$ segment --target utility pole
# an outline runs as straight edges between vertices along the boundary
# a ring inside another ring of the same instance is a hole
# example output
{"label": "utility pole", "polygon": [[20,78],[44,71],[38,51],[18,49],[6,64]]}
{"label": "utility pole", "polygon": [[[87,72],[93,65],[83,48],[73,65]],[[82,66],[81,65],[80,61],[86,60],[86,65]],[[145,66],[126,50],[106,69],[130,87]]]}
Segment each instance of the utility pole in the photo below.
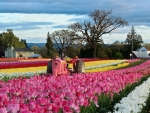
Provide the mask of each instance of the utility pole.
{"label": "utility pole", "polygon": [[135,31],[133,26],[132,25],[131,32],[129,32],[127,36],[130,37],[131,41],[131,47],[132,45],[131,50],[132,60],[133,58],[133,46],[134,42],[133,42],[136,35],[137,35]]}
{"label": "utility pole", "polygon": [[7,29],[7,31],[9,35],[8,39],[9,37],[9,46],[8,44],[10,51],[10,57],[13,58],[14,58],[14,52],[13,41],[14,33],[13,35],[13,30],[11,29]]}
{"label": "utility pole", "polygon": [[133,42],[135,34],[135,31],[133,26],[132,25],[131,31],[132,43],[132,60],[133,58]]}

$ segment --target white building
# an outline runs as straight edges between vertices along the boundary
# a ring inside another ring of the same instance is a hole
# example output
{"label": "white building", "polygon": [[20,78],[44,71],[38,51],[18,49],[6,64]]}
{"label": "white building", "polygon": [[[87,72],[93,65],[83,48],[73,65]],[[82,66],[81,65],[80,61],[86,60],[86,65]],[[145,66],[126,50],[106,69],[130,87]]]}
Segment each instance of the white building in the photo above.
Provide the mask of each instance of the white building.
{"label": "white building", "polygon": [[5,57],[8,58],[27,58],[31,56],[31,55],[35,53],[30,49],[28,48],[19,48],[9,47],[11,48],[7,48],[4,52],[5,52]]}
{"label": "white building", "polygon": [[148,56],[149,52],[143,45],[142,47],[138,49],[135,51],[133,51],[133,54],[134,58],[143,58],[150,59],[150,58],[149,54]]}

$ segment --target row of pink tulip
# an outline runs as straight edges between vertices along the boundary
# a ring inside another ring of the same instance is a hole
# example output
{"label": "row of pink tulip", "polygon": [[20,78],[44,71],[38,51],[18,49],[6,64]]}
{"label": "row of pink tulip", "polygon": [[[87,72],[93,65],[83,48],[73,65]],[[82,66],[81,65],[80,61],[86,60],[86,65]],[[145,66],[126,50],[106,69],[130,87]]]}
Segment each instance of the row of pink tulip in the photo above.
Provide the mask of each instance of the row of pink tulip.
{"label": "row of pink tulip", "polygon": [[[96,74],[75,75],[74,76],[74,77],[69,76],[57,77],[46,77],[36,76],[33,78],[20,80],[22,79],[14,80],[16,79],[12,80],[7,84],[3,83],[1,83],[2,88],[0,89],[1,95],[0,94],[1,100],[1,108],[0,110],[3,110],[9,112],[16,112],[20,110],[20,112],[34,112],[38,113],[39,112],[44,113],[45,111],[58,112],[59,109],[62,108],[64,113],[65,112],[72,112],[71,109],[75,110],[76,112],[80,111],[79,107],[82,106],[89,106],[89,101],[94,101],[94,102],[97,106],[98,98],[98,97],[94,95],[96,94],[100,95],[103,91],[105,93],[116,92],[116,93],[123,89],[128,83],[132,83],[136,81],[136,79],[139,79],[142,75],[138,73],[134,74],[129,74],[122,76],[120,76],[112,75],[112,73],[94,73]],[[116,72],[113,74],[117,74],[117,70]]]}
{"label": "row of pink tulip", "polygon": [[[135,66],[130,68],[124,69],[122,69],[122,73],[131,73],[136,71],[137,72],[143,73],[147,71],[145,70],[149,70],[150,69],[150,65],[148,64],[150,64],[150,60],[147,61],[137,66]],[[140,67],[140,68],[139,69],[139,67]]]}
{"label": "row of pink tulip", "polygon": [[11,112],[28,113],[56,113],[61,109],[66,113],[71,113],[74,111],[78,113],[79,111],[80,113],[80,106],[89,106],[91,101],[93,101],[97,106],[98,108],[98,99],[97,95],[99,95],[102,93],[111,94],[113,97],[113,93],[117,93],[126,87],[127,84],[131,84],[135,82],[140,79],[143,75],[140,70],[140,72],[137,70],[144,69],[142,70],[147,69],[148,74],[150,74],[150,70],[148,70],[148,68],[150,65],[150,61],[146,61],[148,62],[141,64],[143,65],[136,66],[136,70],[132,71],[135,68],[130,68],[125,70],[127,71],[121,70],[116,70],[104,72],[92,73],[80,74],[76,74],[73,76],[62,76],[58,77],[52,76],[47,77],[43,76],[35,76],[29,79],[22,79],[22,78],[10,80],[11,81],[5,82],[1,81],[0,84],[0,112],[3,113]]}

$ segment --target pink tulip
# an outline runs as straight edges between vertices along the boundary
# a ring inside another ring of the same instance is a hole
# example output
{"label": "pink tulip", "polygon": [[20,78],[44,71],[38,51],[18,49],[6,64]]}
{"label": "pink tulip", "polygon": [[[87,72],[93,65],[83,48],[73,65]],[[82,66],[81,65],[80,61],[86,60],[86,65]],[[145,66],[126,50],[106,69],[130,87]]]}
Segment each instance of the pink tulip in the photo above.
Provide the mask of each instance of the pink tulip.
{"label": "pink tulip", "polygon": [[29,106],[30,108],[29,104],[21,103],[20,105],[20,109],[24,110],[28,110],[29,112]]}
{"label": "pink tulip", "polygon": [[8,113],[6,109],[7,108],[0,108],[0,113]]}
{"label": "pink tulip", "polygon": [[46,105],[45,104],[47,111],[51,111],[52,109],[52,103],[50,103]]}
{"label": "pink tulip", "polygon": [[20,107],[20,105],[18,104],[10,104],[12,103],[8,104],[6,109],[7,109],[8,112],[17,113],[19,111]]}
{"label": "pink tulip", "polygon": [[21,109],[20,108],[19,113],[33,113],[27,109]]}
{"label": "pink tulip", "polygon": [[46,98],[38,98],[36,99],[37,103],[38,104],[42,106],[43,106],[49,103],[49,100]]}
{"label": "pink tulip", "polygon": [[59,106],[58,106],[54,104],[52,106],[52,111],[55,113],[57,113],[59,110],[60,109]]}
{"label": "pink tulip", "polygon": [[[31,113],[29,112],[36,113],[57,113],[61,108],[65,113],[75,112],[79,113],[80,111],[80,106],[85,106],[85,107],[89,106],[91,101],[94,102],[97,107],[99,107],[98,104],[98,97],[102,93],[106,94],[110,94],[113,99],[113,93],[118,93],[126,87],[126,85],[131,84],[138,81],[143,76],[145,76],[141,73],[145,73],[150,74],[150,69],[147,67],[150,66],[150,61],[148,61],[148,62],[142,65],[140,65],[135,68],[131,68],[119,70],[115,70],[103,72],[92,73],[80,74],[76,74],[73,76],[59,76],[61,77],[49,76],[44,77],[38,76],[34,76],[30,78],[22,79],[21,77],[18,79],[13,79],[7,82],[4,82],[0,81],[0,108],[4,108],[6,105],[8,112]],[[17,107],[18,104],[20,108]]]}
{"label": "pink tulip", "polygon": [[29,109],[35,109],[36,107],[36,103],[38,103],[34,100],[31,100],[29,103]]}
{"label": "pink tulip", "polygon": [[6,101],[10,100],[9,99],[6,93],[0,93],[0,103]]}
{"label": "pink tulip", "polygon": [[62,109],[64,113],[72,113],[72,111],[68,105],[65,106],[65,104]]}

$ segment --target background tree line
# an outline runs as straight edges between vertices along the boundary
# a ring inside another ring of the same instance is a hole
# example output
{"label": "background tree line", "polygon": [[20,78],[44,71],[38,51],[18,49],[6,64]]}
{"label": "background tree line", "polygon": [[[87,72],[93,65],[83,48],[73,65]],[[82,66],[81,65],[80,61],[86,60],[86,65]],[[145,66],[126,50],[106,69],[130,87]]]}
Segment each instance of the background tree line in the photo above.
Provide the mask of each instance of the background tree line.
{"label": "background tree line", "polygon": [[15,36],[12,30],[13,29],[7,29],[7,32],[4,32],[0,34],[0,57],[4,57],[4,51],[8,48],[12,46],[16,48],[27,48],[27,45],[26,40],[21,39],[20,41],[19,37]]}
{"label": "background tree line", "polygon": [[0,36],[0,48],[8,48],[12,46],[16,48],[27,48],[27,45],[26,40],[21,39],[20,41],[19,38],[20,37],[15,36],[12,30],[11,29],[7,29],[7,32],[3,32]]}
{"label": "background tree line", "polygon": [[[129,24],[128,23],[128,22],[120,17],[116,17],[112,15],[112,11],[99,10],[95,10],[95,11],[89,14],[89,20],[86,20],[82,23],[77,22],[68,26],[68,30],[62,30],[56,31],[51,34],[48,33],[46,46],[48,55],[51,58],[54,53],[59,55],[60,56],[64,55],[71,57],[75,57],[73,56],[78,55],[79,57],[88,58],[103,58],[108,59],[106,58],[113,59],[117,59],[130,58],[130,53],[132,53],[132,45],[133,47],[133,51],[142,46],[143,42],[141,35],[137,35],[133,26],[131,29],[125,40],[126,41],[121,42],[117,41],[112,44],[109,45],[104,43],[102,36],[109,33],[118,28],[122,26],[123,27]],[[55,48],[55,52],[53,51],[54,49],[52,48]]]}

